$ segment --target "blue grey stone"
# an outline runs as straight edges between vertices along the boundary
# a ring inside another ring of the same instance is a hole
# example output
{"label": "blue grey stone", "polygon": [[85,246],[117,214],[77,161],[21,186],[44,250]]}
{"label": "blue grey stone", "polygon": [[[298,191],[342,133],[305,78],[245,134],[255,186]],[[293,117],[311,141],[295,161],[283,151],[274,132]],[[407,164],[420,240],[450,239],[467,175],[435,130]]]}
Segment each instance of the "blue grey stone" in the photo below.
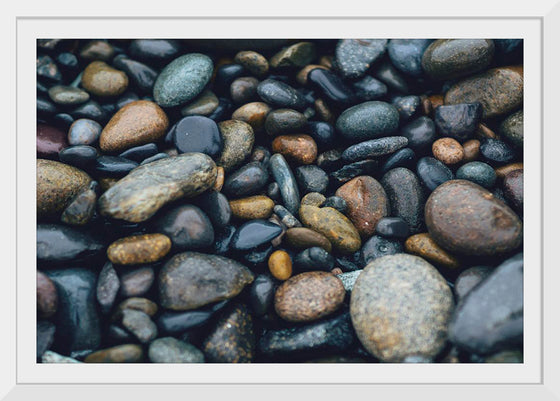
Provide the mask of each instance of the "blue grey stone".
{"label": "blue grey stone", "polygon": [[338,41],[335,52],[335,57],[336,65],[342,76],[347,79],[354,79],[363,76],[368,69],[385,53],[388,39],[343,39]]}
{"label": "blue grey stone", "polygon": [[263,100],[265,102],[278,108],[292,108],[298,110],[304,110],[308,105],[307,100],[297,91],[286,83],[272,79],[267,79],[258,84],[257,93]]}
{"label": "blue grey stone", "polygon": [[408,145],[408,140],[406,137],[398,136],[386,137],[362,142],[351,146],[344,151],[342,155],[344,161],[351,162],[388,155]]}
{"label": "blue grey stone", "polygon": [[482,162],[474,161],[465,164],[458,169],[456,173],[456,178],[461,179],[468,180],[486,188],[489,189],[493,187],[497,178],[494,169],[489,165]]}
{"label": "blue grey stone", "polygon": [[399,122],[399,114],[396,108],[392,105],[388,103],[379,101],[369,101],[357,105],[347,109],[339,116],[336,122],[336,127],[343,137],[353,142],[357,142],[380,137],[393,132],[397,130]]}
{"label": "blue grey stone", "polygon": [[300,199],[300,196],[296,181],[292,172],[284,157],[278,153],[271,156],[269,164],[271,173],[275,180],[279,186],[284,205],[294,216],[298,215]]}
{"label": "blue grey stone", "polygon": [[347,291],[351,292],[358,277],[362,272],[364,270],[360,269],[362,270],[357,270],[349,272],[342,273],[337,275],[337,277],[341,280],[346,291]]}
{"label": "blue grey stone", "polygon": [[433,40],[427,39],[393,39],[389,41],[388,48],[388,53],[392,63],[397,69],[406,74],[416,77],[423,75],[422,63],[421,65],[423,53]]}
{"label": "blue grey stone", "polygon": [[82,118],[75,121],[70,127],[68,134],[69,145],[91,145],[97,142],[102,130],[102,126],[97,122],[90,119]]}

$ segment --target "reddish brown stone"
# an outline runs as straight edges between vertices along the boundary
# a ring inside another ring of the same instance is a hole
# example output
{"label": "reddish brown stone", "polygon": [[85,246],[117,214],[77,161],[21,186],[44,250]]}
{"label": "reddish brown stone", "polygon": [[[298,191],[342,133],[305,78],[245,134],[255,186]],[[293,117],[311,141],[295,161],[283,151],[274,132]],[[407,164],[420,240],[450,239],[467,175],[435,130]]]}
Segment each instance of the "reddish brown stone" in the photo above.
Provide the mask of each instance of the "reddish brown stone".
{"label": "reddish brown stone", "polygon": [[295,228],[290,228],[286,231],[285,240],[286,244],[291,247],[297,249],[305,249],[313,247],[320,247],[324,249],[328,252],[331,252],[332,246],[329,240],[323,235],[311,229],[303,227],[293,227]]}
{"label": "reddish brown stone", "polygon": [[37,315],[41,318],[49,318],[55,314],[58,306],[58,296],[56,288],[54,284],[50,279],[50,278],[40,271],[37,271]]}
{"label": "reddish brown stone", "polygon": [[143,359],[143,351],[141,346],[136,344],[124,344],[113,347],[97,351],[87,356],[84,361],[86,363],[130,363],[141,362]]}
{"label": "reddish brown stone", "polygon": [[435,158],[439,160],[443,163],[447,165],[452,165],[456,164],[460,162],[464,159],[464,150],[460,143],[456,139],[445,137],[447,138],[441,138],[435,141],[432,145],[432,151]]}
{"label": "reddish brown stone", "polygon": [[506,199],[511,203],[515,210],[522,214],[523,212],[523,201],[524,197],[523,188],[523,169],[518,169],[508,173],[503,180],[502,186]]}
{"label": "reddish brown stone", "polygon": [[517,162],[519,163],[514,163],[505,165],[497,168],[495,170],[496,175],[498,179],[504,179],[506,175],[513,171],[523,169],[523,163],[521,162]]}
{"label": "reddish brown stone", "polygon": [[475,139],[471,139],[471,140],[466,141],[463,145],[464,156],[463,161],[465,163],[477,160],[479,156],[480,150],[480,141]]}
{"label": "reddish brown stone", "polygon": [[69,146],[66,133],[55,127],[40,123],[37,123],[37,157],[40,158],[53,159],[58,160],[58,152],[68,146]]}
{"label": "reddish brown stone", "polygon": [[251,102],[253,103],[248,103],[238,108],[232,115],[232,120],[239,120],[248,123],[252,127],[254,132],[260,131],[264,126],[265,121],[268,114],[271,110],[270,106],[263,102]]}
{"label": "reddish brown stone", "polygon": [[289,162],[293,162],[299,164],[311,164],[316,160],[317,154],[317,145],[311,136],[307,135],[282,135],[277,137],[276,137],[272,143],[272,151],[275,153],[281,153]]}
{"label": "reddish brown stone", "polygon": [[492,130],[482,123],[479,123],[475,132],[475,134],[480,140],[487,138],[495,139],[499,139],[497,134]]}
{"label": "reddish brown stone", "polygon": [[422,233],[411,236],[405,241],[405,248],[406,252],[419,256],[432,263],[451,269],[455,269],[461,266],[458,259],[443,249],[432,239],[428,233]]}

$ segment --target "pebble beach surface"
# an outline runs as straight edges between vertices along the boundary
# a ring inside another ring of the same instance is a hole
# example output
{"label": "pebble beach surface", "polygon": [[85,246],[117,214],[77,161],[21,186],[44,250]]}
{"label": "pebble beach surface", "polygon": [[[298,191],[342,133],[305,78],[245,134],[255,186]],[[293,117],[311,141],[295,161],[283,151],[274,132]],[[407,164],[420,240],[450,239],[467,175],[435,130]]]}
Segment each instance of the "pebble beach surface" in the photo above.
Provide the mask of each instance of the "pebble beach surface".
{"label": "pebble beach surface", "polygon": [[472,363],[523,363],[523,41],[514,39],[315,39],[311,40],[257,39],[207,40],[185,39],[38,39],[37,44],[37,361],[43,363]]}

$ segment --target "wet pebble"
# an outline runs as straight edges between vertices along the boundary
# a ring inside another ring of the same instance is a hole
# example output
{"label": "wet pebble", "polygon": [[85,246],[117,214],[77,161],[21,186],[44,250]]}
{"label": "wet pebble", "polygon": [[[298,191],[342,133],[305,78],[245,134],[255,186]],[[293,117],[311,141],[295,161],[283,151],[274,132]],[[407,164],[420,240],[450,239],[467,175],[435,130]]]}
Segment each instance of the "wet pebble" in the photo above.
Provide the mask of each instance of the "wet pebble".
{"label": "wet pebble", "polygon": [[280,153],[285,157],[287,161],[298,164],[304,164],[308,165],[315,162],[317,155],[317,145],[311,136],[302,134],[295,135],[281,135],[276,137],[271,144],[273,153]]}
{"label": "wet pebble", "polygon": [[458,169],[456,173],[456,178],[470,181],[483,187],[487,189],[491,189],[494,185],[496,181],[496,174],[493,168],[489,165],[482,162],[474,161],[465,164]]}
{"label": "wet pebble", "polygon": [[432,148],[430,147],[436,138],[436,128],[433,120],[426,116],[422,116],[408,123],[402,127],[399,133],[408,139],[408,146],[420,155],[425,153]]}
{"label": "wet pebble", "polygon": [[349,79],[354,79],[363,76],[373,63],[385,53],[388,41],[385,39],[343,39],[338,41],[335,51],[336,64],[343,77]]}
{"label": "wet pebble", "polygon": [[302,95],[289,85],[283,82],[269,78],[259,83],[257,90],[258,94],[263,101],[277,108],[290,108],[298,110],[302,110],[306,108],[308,104],[307,100]]}
{"label": "wet pebble", "polygon": [[120,95],[127,89],[129,82],[128,76],[125,73],[110,66],[106,63],[102,61],[94,61],[88,65],[83,72],[81,84],[85,90],[93,95],[101,97],[111,97]]}
{"label": "wet pebble", "polygon": [[88,232],[82,229],[79,229],[59,224],[37,224],[37,251],[36,253],[39,264],[58,266],[70,263],[93,261],[105,251],[105,244],[97,234]]}
{"label": "wet pebble", "polygon": [[204,355],[201,351],[191,344],[189,344],[172,337],[162,337],[151,342],[148,351],[148,357],[152,363],[204,363]]}
{"label": "wet pebble", "polygon": [[401,217],[404,221],[408,223],[411,233],[416,233],[420,231],[423,225],[424,209],[423,211],[424,198],[423,192],[418,177],[411,171],[405,168],[400,167],[388,171],[382,178],[381,183],[386,192],[390,205],[391,215],[395,217]]}
{"label": "wet pebble", "polygon": [[376,225],[375,230],[376,233],[382,236],[390,238],[406,238],[409,234],[409,230],[408,225],[402,218],[398,217],[384,217],[379,219]]}
{"label": "wet pebble", "polygon": [[447,138],[441,138],[435,141],[432,145],[432,151],[435,158],[440,161],[446,165],[455,165],[461,162],[464,158],[464,150],[460,143],[454,139],[445,137]]}
{"label": "wet pebble", "polygon": [[138,297],[144,296],[151,289],[155,279],[154,269],[150,267],[142,267],[140,268],[134,268],[130,270],[125,270],[120,276],[120,281],[121,285],[119,291],[119,296],[124,297],[122,298]]}
{"label": "wet pebble", "polygon": [[365,159],[378,157],[387,155],[395,152],[395,151],[407,146],[409,140],[405,137],[399,136],[393,136],[370,140],[353,145],[345,150],[342,154],[342,159],[348,162],[353,162]]}
{"label": "wet pebble", "polygon": [[271,275],[278,280],[283,281],[287,280],[292,274],[292,261],[290,255],[286,251],[282,250],[278,250],[273,252],[270,256],[268,260],[268,267]]}
{"label": "wet pebble", "polygon": [[218,126],[223,142],[223,149],[217,161],[218,165],[223,167],[227,172],[238,166],[250,155],[254,144],[254,135],[253,130],[250,125],[242,121],[234,120],[227,120],[219,123]]}
{"label": "wet pebble", "polygon": [[434,121],[438,131],[444,136],[451,137],[461,141],[471,139],[480,121],[482,114],[482,108],[480,103],[466,103],[462,104],[444,105],[435,108]]}
{"label": "wet pebble", "polygon": [[396,108],[390,104],[379,101],[371,101],[362,103],[345,110],[338,118],[336,122],[336,128],[341,135],[346,139],[353,142],[358,142],[383,136],[394,132],[398,128],[399,120],[399,114]]}
{"label": "wet pebble", "polygon": [[121,238],[111,244],[107,250],[107,256],[112,263],[120,265],[135,265],[156,262],[163,258],[171,250],[171,240],[166,236],[162,234],[146,234]]}
{"label": "wet pebble", "polygon": [[231,245],[234,250],[251,250],[269,242],[282,232],[282,228],[275,224],[261,219],[256,219],[245,223],[237,229],[234,236],[233,236]]}
{"label": "wet pebble", "polygon": [[267,116],[271,110],[271,108],[267,103],[261,102],[252,102],[244,105],[235,110],[231,116],[232,119],[242,121],[248,123],[253,129],[253,131],[257,132],[261,131],[264,127]]}
{"label": "wet pebble", "polygon": [[366,241],[360,251],[360,264],[364,266],[374,260],[387,255],[391,255],[403,252],[403,246],[401,241],[382,237],[377,235],[374,235]]}
{"label": "wet pebble", "polygon": [[269,168],[272,176],[277,183],[278,183],[283,202],[283,206],[287,208],[292,214],[297,215],[300,201],[300,196],[296,181],[291,169],[286,160],[281,154],[276,153],[270,157],[270,161]]}
{"label": "wet pebble", "polygon": [[223,191],[227,196],[235,198],[249,195],[253,195],[259,192],[265,185],[268,181],[269,177],[268,173],[259,162],[253,162],[245,165],[228,176],[225,180]]}
{"label": "wet pebble", "polygon": [[426,188],[430,191],[432,191],[442,184],[454,178],[453,172],[446,166],[437,159],[430,157],[423,157],[418,161],[416,169],[418,176]]}
{"label": "wet pebble", "polygon": [[50,98],[54,103],[62,105],[76,105],[81,104],[88,101],[90,97],[88,93],[81,89],[69,86],[56,85],[50,88],[48,92]]}
{"label": "wet pebble", "polygon": [[402,72],[412,76],[421,76],[424,72],[422,68],[422,57],[426,49],[432,41],[428,39],[393,39],[389,41],[387,48],[388,54],[394,66]]}
{"label": "wet pebble", "polygon": [[266,196],[262,195],[257,195],[255,196],[232,200],[229,202],[232,214],[233,217],[244,220],[263,219],[269,218],[273,211],[275,205],[273,200]]}
{"label": "wet pebble", "polygon": [[500,125],[499,129],[500,135],[506,139],[517,148],[523,147],[523,138],[524,140],[523,131],[524,122],[523,115],[523,110],[519,110],[506,118]]}
{"label": "wet pebble", "polygon": [[480,153],[483,159],[487,162],[492,165],[500,166],[507,163],[513,161],[516,155],[515,150],[506,143],[500,140],[496,139],[486,138],[481,141],[480,149]]}
{"label": "wet pebble", "polygon": [[63,131],[53,126],[39,123],[37,126],[37,141],[36,139],[37,154],[37,158],[57,159],[60,151],[68,146],[68,143],[66,135]]}
{"label": "wet pebble", "polygon": [[107,177],[122,177],[126,175],[135,168],[139,165],[138,163],[119,156],[100,156],[96,159],[95,166],[95,171],[100,174]]}
{"label": "wet pebble", "polygon": [[180,205],[157,216],[153,224],[155,231],[164,235],[169,238],[174,250],[190,250],[206,248],[212,245],[214,241],[214,230],[211,222],[207,215],[198,207],[193,205]]}
{"label": "wet pebble", "polygon": [[323,247],[312,246],[297,254],[293,262],[300,271],[311,271],[320,270],[330,272],[333,268],[335,264],[335,260]]}
{"label": "wet pebble", "polygon": [[405,243],[405,249],[407,253],[413,254],[421,257],[437,266],[440,266],[449,269],[456,269],[460,267],[460,261],[454,256],[443,249],[432,239],[428,233],[419,233],[421,234],[416,234],[408,238]]}
{"label": "wet pebble", "polygon": [[282,134],[292,134],[304,129],[307,123],[307,119],[304,114],[292,109],[277,109],[272,111],[267,115],[264,126],[267,133],[274,136]]}
{"label": "wet pebble", "polygon": [[519,169],[511,172],[506,175],[503,180],[502,186],[504,193],[505,197],[519,214],[522,218],[523,214],[523,202],[524,198],[523,183],[523,169]]}

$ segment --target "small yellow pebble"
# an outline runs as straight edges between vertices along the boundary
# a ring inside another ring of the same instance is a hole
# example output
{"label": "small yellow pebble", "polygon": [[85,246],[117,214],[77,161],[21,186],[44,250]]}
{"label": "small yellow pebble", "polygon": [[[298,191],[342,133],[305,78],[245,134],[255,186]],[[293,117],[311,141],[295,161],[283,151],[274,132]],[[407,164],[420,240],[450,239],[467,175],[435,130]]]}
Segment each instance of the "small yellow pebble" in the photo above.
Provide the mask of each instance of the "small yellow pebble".
{"label": "small yellow pebble", "polygon": [[281,250],[277,250],[270,255],[268,262],[269,269],[274,278],[282,281],[286,280],[291,277],[292,273],[292,263],[291,259],[289,255],[286,251]]}

